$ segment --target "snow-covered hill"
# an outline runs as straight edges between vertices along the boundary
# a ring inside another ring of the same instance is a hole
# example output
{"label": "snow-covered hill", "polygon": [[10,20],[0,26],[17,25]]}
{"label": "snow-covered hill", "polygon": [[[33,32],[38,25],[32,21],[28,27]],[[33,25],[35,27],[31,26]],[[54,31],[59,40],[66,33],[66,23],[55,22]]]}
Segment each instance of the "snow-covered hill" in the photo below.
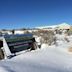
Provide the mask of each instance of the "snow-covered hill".
{"label": "snow-covered hill", "polygon": [[41,29],[52,28],[52,29],[60,27],[61,29],[61,27],[65,27],[69,28],[71,26],[69,24],[65,23],[60,23],[62,24],[58,24],[49,26],[43,26],[37,27],[35,28]]}

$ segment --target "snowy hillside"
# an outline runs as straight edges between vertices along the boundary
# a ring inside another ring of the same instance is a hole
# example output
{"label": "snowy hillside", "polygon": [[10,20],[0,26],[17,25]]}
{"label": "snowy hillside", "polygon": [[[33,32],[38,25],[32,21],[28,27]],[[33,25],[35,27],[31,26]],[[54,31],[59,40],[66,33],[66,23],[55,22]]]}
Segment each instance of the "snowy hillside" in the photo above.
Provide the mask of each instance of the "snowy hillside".
{"label": "snowy hillside", "polygon": [[52,28],[52,29],[64,27],[68,27],[69,29],[70,25],[66,23],[60,23],[62,24],[58,24],[49,26],[43,26],[37,27],[35,28],[41,29]]}
{"label": "snowy hillside", "polygon": [[54,46],[56,45],[50,46],[45,45],[47,44],[42,44],[41,49],[38,49],[34,51],[29,52],[25,52],[25,51],[20,53],[16,56],[10,59],[0,61],[0,72],[72,72],[72,54],[69,54],[67,51],[68,47],[71,45],[72,41],[71,38],[72,40],[72,37],[69,37],[69,38],[71,41],[68,43],[67,43],[63,41],[59,42],[59,46]]}

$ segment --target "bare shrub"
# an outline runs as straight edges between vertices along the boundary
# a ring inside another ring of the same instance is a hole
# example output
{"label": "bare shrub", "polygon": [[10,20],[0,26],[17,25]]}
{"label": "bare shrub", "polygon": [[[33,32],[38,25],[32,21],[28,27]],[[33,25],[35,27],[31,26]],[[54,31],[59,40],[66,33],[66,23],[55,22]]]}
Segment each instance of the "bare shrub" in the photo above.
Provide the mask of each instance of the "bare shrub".
{"label": "bare shrub", "polygon": [[67,50],[70,52],[72,52],[72,47],[71,47]]}
{"label": "bare shrub", "polygon": [[68,32],[65,32],[69,35],[72,35],[72,25],[69,30],[66,31]]}
{"label": "bare shrub", "polygon": [[47,43],[48,45],[55,44],[56,44],[56,38],[54,34],[54,31],[48,30],[50,31],[46,30],[39,30],[35,32],[32,32],[33,34],[39,36],[37,37],[41,36],[41,41],[40,39],[41,45],[43,43]]}
{"label": "bare shrub", "polygon": [[30,32],[28,31],[23,32],[26,34],[30,34]]}
{"label": "bare shrub", "polygon": [[69,42],[69,39],[65,37],[65,39],[64,37],[65,41]]}
{"label": "bare shrub", "polygon": [[54,32],[52,31],[42,30],[40,31],[39,32],[39,33],[43,39],[42,39],[41,43],[48,43],[46,44],[50,45],[54,42],[55,44],[56,39],[54,35]]}
{"label": "bare shrub", "polygon": [[39,34],[37,30],[36,32],[32,32],[33,35],[37,35],[38,37]]}

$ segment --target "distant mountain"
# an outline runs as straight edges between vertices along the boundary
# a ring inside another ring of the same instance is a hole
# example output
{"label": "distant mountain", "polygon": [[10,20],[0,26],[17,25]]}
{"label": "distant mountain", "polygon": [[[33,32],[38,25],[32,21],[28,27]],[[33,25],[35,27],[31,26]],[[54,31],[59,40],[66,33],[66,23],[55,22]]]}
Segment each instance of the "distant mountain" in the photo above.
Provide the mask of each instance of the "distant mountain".
{"label": "distant mountain", "polygon": [[51,28],[55,28],[63,26],[68,27],[70,27],[70,25],[66,23],[62,23],[60,24],[48,26],[44,26],[36,27],[38,29],[42,29]]}

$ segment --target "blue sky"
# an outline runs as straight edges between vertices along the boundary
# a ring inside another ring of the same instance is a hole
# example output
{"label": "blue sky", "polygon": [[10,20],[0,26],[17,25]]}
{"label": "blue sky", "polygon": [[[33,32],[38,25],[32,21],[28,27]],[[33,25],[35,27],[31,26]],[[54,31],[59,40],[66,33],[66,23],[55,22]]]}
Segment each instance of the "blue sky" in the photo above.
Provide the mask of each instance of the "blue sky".
{"label": "blue sky", "polygon": [[31,28],[39,26],[49,25],[58,24],[65,22],[71,24],[72,24],[72,0],[0,0],[0,29],[12,29],[16,28],[14,29],[19,28]]}

